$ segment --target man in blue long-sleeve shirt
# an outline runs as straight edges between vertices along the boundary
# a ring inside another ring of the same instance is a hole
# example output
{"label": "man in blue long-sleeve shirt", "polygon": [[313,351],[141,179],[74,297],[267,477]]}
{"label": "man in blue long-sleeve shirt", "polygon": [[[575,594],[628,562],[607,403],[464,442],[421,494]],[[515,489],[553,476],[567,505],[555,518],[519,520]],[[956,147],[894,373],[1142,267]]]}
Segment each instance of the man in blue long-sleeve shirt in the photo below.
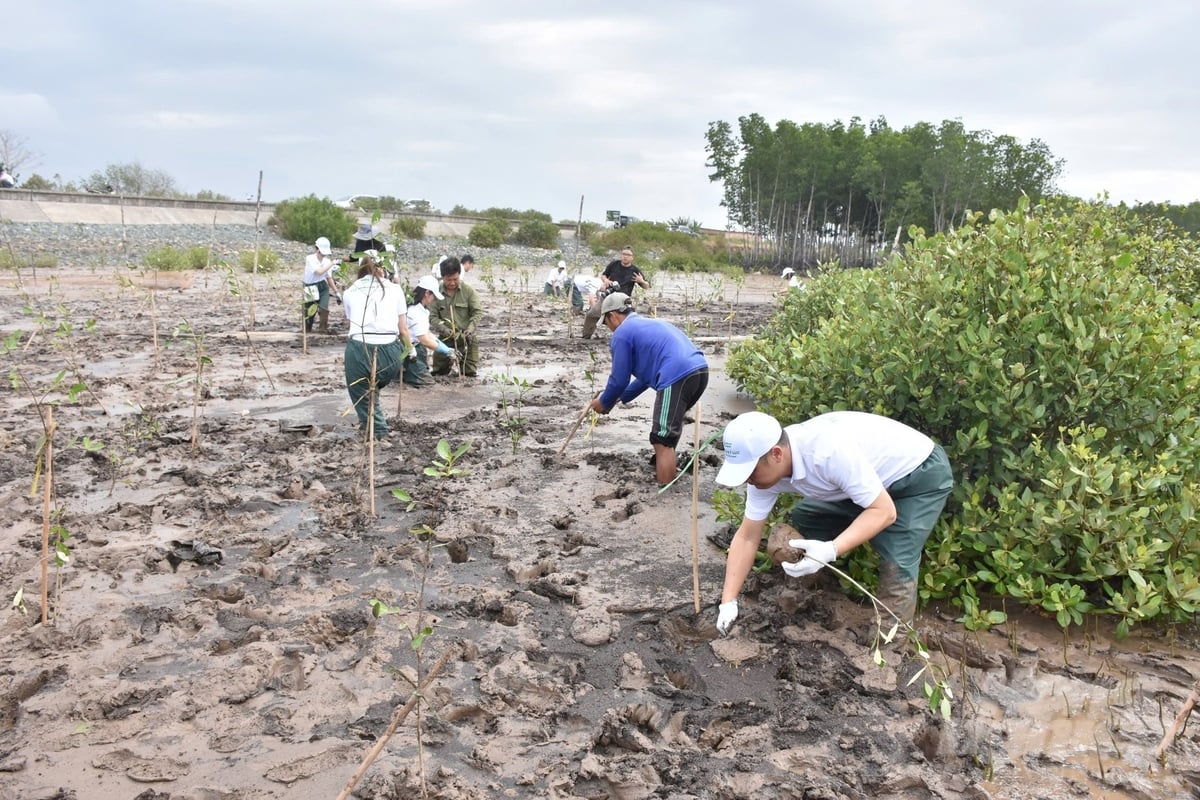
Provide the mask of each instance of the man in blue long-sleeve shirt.
{"label": "man in blue long-sleeve shirt", "polygon": [[604,298],[601,308],[601,319],[611,332],[612,370],[604,391],[590,403],[593,410],[606,415],[617,402],[629,403],[650,387],[657,391],[649,440],[654,448],[656,476],[659,484],[666,484],[676,477],[676,447],[681,435],[685,412],[697,402],[707,386],[708,366],[705,357],[680,330],[665,321],[644,317],[633,312],[632,299],[619,291]]}

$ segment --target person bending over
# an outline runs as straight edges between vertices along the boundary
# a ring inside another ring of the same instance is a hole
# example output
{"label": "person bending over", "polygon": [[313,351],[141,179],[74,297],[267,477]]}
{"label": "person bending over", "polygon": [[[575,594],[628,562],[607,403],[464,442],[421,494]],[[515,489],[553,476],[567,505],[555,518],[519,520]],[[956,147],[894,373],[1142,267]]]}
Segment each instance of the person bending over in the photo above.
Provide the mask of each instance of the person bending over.
{"label": "person bending over", "polygon": [[654,451],[653,462],[659,484],[667,484],[676,477],[676,446],[681,436],[685,412],[696,404],[707,387],[708,367],[705,357],[690,339],[671,323],[635,314],[630,296],[618,292],[609,295],[601,302],[601,319],[611,332],[612,370],[603,392],[591,402],[592,410],[606,415],[618,401],[628,404],[650,387],[657,391],[649,439]]}

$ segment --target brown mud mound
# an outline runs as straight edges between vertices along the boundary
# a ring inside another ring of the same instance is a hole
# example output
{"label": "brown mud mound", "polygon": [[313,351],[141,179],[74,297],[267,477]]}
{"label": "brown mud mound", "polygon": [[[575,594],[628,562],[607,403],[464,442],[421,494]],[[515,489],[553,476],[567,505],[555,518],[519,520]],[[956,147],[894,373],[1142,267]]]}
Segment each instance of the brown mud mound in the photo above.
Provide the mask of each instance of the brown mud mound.
{"label": "brown mud mound", "polygon": [[[933,608],[918,623],[955,692],[951,720],[929,713],[911,649],[885,649],[882,668],[871,659],[876,617],[826,576],[804,585],[775,570],[753,578],[731,637],[717,638],[713,625],[725,554],[707,542],[716,459],[701,461],[698,541],[693,545],[690,475],[660,495],[647,465],[650,395],[578,430],[563,455],[557,453],[584,404],[608,374],[606,342],[578,340],[579,322],[548,297],[516,294],[517,272],[483,269],[471,279],[487,298],[479,379],[440,378],[432,389],[383,392],[392,433],[368,454],[347,411],[339,336],[313,337],[303,350],[294,319],[295,276],[261,279],[254,288],[254,330],[245,332],[251,299],[211,273],[167,289],[69,269],[9,283],[1,328],[20,337],[8,360],[31,389],[5,383],[0,431],[0,495],[8,512],[0,548],[0,585],[24,601],[0,616],[0,798],[160,799],[336,797],[441,653],[454,653],[355,789],[359,798],[1179,798],[1197,795],[1200,757],[1193,725],[1157,761],[1153,753],[1196,680],[1195,642],[1147,630],[1119,644],[1091,627],[1065,643],[1053,625],[1020,616],[1005,630],[971,634]],[[728,338],[748,334],[770,314],[777,278],[753,276],[737,287],[706,278],[660,276],[646,307],[688,329],[710,357],[714,375],[699,415],[704,440],[751,403],[733,389],[722,370]],[[41,624],[42,496],[32,492],[41,429],[33,399],[65,401],[55,409],[54,506],[68,538],[68,565],[50,571],[49,624]],[[467,448],[449,478],[437,441]],[[694,611],[692,561],[697,565],[702,608]],[[85,385],[76,403],[65,402],[77,375]],[[690,423],[680,453],[693,449]]]}

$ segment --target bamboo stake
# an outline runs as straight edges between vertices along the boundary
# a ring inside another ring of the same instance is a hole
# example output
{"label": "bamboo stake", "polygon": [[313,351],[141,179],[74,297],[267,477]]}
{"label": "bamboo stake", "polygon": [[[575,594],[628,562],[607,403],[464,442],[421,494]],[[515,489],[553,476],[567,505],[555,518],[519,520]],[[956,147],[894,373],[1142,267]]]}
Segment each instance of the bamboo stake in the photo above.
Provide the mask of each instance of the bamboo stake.
{"label": "bamboo stake", "polygon": [[377,350],[372,349],[372,356],[368,392],[368,422],[367,427],[368,449],[369,512],[372,518],[376,516],[375,503],[375,470],[374,447],[375,443],[374,426],[374,412],[376,407],[378,387],[376,375],[377,361]]}
{"label": "bamboo stake", "polygon": [[346,800],[357,784],[381,752],[392,735],[407,716],[423,697],[423,692],[442,670],[452,655],[459,651],[456,643],[446,650],[430,670],[424,680],[412,694],[409,700],[396,714],[384,733],[368,753],[356,771],[338,796],[336,800]]}
{"label": "bamboo stake", "polygon": [[53,406],[46,406],[45,445],[43,449],[43,460],[44,466],[43,477],[44,483],[41,572],[42,584],[41,611],[41,622],[44,627],[48,620],[48,574],[52,484],[52,446],[54,427],[52,416]]}
{"label": "bamboo stake", "polygon": [[695,409],[694,440],[694,451],[692,463],[692,546],[693,577],[694,609],[696,614],[700,614],[701,608],[698,555],[699,548],[698,543],[698,523],[699,463],[701,411],[701,404],[698,400]]}
{"label": "bamboo stake", "polygon": [[1165,764],[1165,751],[1174,740],[1190,714],[1200,694],[1200,686],[1195,686],[1178,713],[1171,728],[1167,731],[1154,753],[1154,760],[1161,764]]}
{"label": "bamboo stake", "polygon": [[560,448],[556,455],[562,455],[570,441],[586,417],[588,412],[591,408],[591,400],[585,405]]}
{"label": "bamboo stake", "polygon": [[254,222],[255,229],[253,269],[250,282],[249,303],[249,328],[254,329],[256,320],[255,311],[255,282],[258,276],[260,241],[260,227],[259,220],[262,202],[263,171],[259,170]]}

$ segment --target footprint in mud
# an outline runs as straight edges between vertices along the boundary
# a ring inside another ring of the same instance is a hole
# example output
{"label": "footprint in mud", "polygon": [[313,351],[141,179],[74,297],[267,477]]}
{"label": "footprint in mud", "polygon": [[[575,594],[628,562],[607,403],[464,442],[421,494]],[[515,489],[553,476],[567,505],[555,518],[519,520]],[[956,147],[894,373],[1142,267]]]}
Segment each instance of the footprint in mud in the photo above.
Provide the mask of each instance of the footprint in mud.
{"label": "footprint in mud", "polygon": [[123,773],[133,781],[147,783],[151,782],[174,781],[190,772],[190,763],[163,757],[149,758],[138,755],[127,749],[121,749],[107,753],[93,760],[93,766],[99,769],[106,769]]}

